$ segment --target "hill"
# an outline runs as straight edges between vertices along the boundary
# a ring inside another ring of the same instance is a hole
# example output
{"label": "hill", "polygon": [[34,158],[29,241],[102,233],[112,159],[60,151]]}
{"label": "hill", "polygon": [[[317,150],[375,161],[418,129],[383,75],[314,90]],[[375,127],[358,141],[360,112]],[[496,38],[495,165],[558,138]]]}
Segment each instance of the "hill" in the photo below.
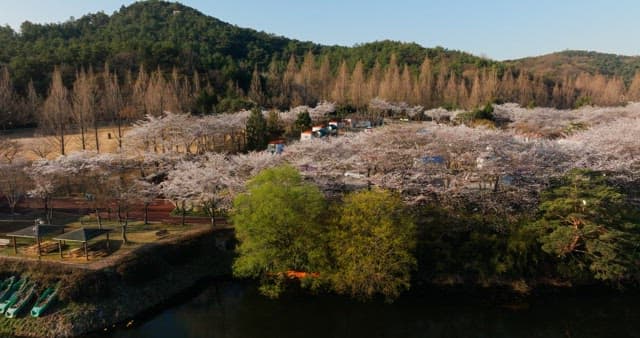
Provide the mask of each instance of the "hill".
{"label": "hill", "polygon": [[569,50],[535,57],[531,57],[504,62],[518,68],[526,69],[530,72],[535,74],[544,75],[557,80],[567,74],[572,76],[576,76],[584,72],[592,74],[599,73],[608,76],[618,76],[623,78],[627,83],[631,81],[633,77],[640,68],[640,56],[627,56],[589,51]]}
{"label": "hill", "polygon": [[229,24],[178,3],[159,1],[144,1],[122,8],[110,16],[103,13],[88,14],[78,19],[58,24],[34,24],[27,21],[21,25],[20,34],[7,27],[0,28],[0,64],[10,65],[16,86],[24,87],[30,79],[34,79],[37,88],[43,89],[47,87],[49,78],[41,75],[50,73],[54,66],[63,64],[73,68],[81,66],[99,69],[107,62],[121,74],[129,70],[136,71],[139,65],[145,65],[147,69],[178,67],[185,72],[211,72],[212,79],[219,84],[224,84],[229,80],[237,81],[242,88],[247,88],[253,68],[266,69],[272,60],[285,62],[292,54],[301,59],[306,52],[311,51],[317,55],[328,55],[334,71],[343,58],[353,65],[360,59],[364,60],[366,68],[372,67],[376,59],[385,64],[392,53],[397,54],[399,63],[418,67],[426,55],[436,58],[450,58],[452,64],[459,68],[464,64],[483,64],[487,61],[465,53],[438,48],[428,49],[415,44],[386,41],[364,44],[352,48],[336,46],[325,46],[309,42],[295,40]]}
{"label": "hill", "polygon": [[[96,13],[56,24],[23,23],[19,33],[8,27],[0,28],[0,127],[11,128],[21,125],[45,123],[44,106],[63,110],[68,123],[75,123],[71,112],[78,113],[82,93],[85,105],[94,106],[92,119],[99,122],[124,119],[135,120],[149,114],[156,116],[166,111],[206,114],[261,107],[282,109],[299,105],[314,105],[323,100],[334,101],[345,111],[364,110],[373,98],[419,106],[474,109],[489,102],[516,102],[524,106],[552,106],[564,108],[585,104],[618,105],[630,99],[640,100],[640,76],[635,82],[630,79],[640,66],[638,58],[588,52],[571,51],[505,62],[500,62],[441,47],[427,48],[414,43],[379,41],[351,46],[329,46],[291,39],[229,24],[178,3],[150,0],[123,7],[111,15]],[[45,100],[54,86],[60,92],[56,102]]]}

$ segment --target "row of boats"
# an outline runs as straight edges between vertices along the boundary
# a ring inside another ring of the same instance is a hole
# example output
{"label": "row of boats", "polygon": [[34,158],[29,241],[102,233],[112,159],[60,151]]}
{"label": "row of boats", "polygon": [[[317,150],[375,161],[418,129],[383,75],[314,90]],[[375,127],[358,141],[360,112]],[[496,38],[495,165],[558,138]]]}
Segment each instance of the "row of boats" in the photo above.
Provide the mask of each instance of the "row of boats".
{"label": "row of boats", "polygon": [[[17,279],[14,275],[0,282],[0,315],[3,314],[8,318],[14,318],[22,311],[27,308],[27,306],[37,295],[38,284],[34,281],[31,281],[26,278]],[[40,317],[45,311],[54,301],[57,297],[59,285],[46,288],[37,299],[30,312],[31,317]]]}

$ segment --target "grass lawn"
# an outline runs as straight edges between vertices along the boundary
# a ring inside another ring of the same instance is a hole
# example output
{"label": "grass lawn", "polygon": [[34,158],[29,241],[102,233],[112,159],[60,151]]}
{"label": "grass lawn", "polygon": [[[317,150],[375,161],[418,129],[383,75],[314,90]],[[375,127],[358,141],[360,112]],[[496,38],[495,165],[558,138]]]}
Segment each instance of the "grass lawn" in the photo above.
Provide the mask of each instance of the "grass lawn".
{"label": "grass lawn", "polygon": [[[113,229],[109,236],[109,250],[106,246],[106,235],[100,236],[88,242],[89,250],[89,261],[85,259],[82,243],[76,242],[68,242],[63,245],[63,256],[61,260],[58,249],[57,241],[51,241],[47,238],[41,241],[43,247],[50,245],[50,251],[41,255],[41,260],[83,264],[96,262],[108,257],[123,256],[133,249],[145,244],[178,237],[191,230],[204,227],[207,225],[178,225],[157,223],[144,225],[143,222],[130,222],[127,229],[128,245],[123,245],[121,228],[118,222],[112,221],[102,221],[103,228]],[[0,256],[21,257],[32,259],[38,259],[34,240],[23,238],[17,238],[18,254],[14,253],[13,243],[6,247],[0,248]],[[67,232],[84,227],[98,227],[95,221],[89,222],[76,220],[65,224]]]}

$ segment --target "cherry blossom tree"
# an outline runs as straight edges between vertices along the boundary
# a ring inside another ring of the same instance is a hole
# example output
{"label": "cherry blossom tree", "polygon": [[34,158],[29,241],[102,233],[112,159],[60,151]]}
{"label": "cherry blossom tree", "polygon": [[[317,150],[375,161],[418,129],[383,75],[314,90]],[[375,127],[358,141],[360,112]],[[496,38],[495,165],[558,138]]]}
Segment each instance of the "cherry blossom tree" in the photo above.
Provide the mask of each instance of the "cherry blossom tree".
{"label": "cherry blossom tree", "polygon": [[183,215],[183,224],[187,206],[201,208],[211,219],[212,226],[216,226],[216,217],[219,211],[227,210],[231,207],[231,203],[236,194],[242,190],[246,181],[264,169],[276,165],[281,157],[265,152],[252,152],[247,154],[227,155],[216,153],[210,153],[203,156],[189,160],[184,160],[177,164],[174,169],[168,172],[167,179],[160,185],[164,195],[173,200],[176,207],[182,209]]}
{"label": "cherry blossom tree", "polygon": [[375,98],[370,101],[369,105],[369,109],[383,114],[389,116],[403,117],[407,117],[413,119],[420,117],[424,111],[424,106],[410,106],[405,102],[390,102],[380,98]]}
{"label": "cherry blossom tree", "polygon": [[40,199],[43,203],[44,216],[48,224],[51,224],[53,213],[53,206],[51,202],[53,195],[59,186],[60,186],[61,178],[65,176],[67,172],[67,168],[66,168],[56,161],[43,159],[32,162],[31,166],[25,168],[26,173],[29,177],[32,183],[32,189],[27,192],[27,196],[34,198]]}
{"label": "cherry blossom tree", "polygon": [[23,161],[11,161],[13,162],[6,163],[0,162],[0,172],[2,172],[2,176],[0,176],[0,193],[6,199],[10,209],[11,215],[15,214],[15,209],[17,204],[25,195],[30,183],[24,169],[27,164]]}
{"label": "cherry blossom tree", "polygon": [[574,166],[600,171],[629,172],[636,175],[640,173],[640,117],[637,118],[621,118],[615,121],[609,123],[597,125],[587,130],[579,132],[563,140],[559,140],[558,143],[565,147],[569,151],[578,155],[578,159]]}
{"label": "cherry blossom tree", "polygon": [[186,209],[187,204],[198,206],[211,218],[211,225],[215,226],[215,217],[218,209],[228,208],[231,198],[235,182],[230,174],[231,165],[222,154],[209,154],[199,161],[183,161],[177,164],[175,169],[169,172],[167,176],[167,180],[161,184],[164,195],[175,201],[176,207],[182,208],[182,223],[184,226]]}
{"label": "cherry blossom tree", "polygon": [[507,131],[444,125],[433,123],[415,124],[397,124],[376,128],[373,133],[350,133],[338,138],[320,139],[289,145],[283,155],[284,159],[299,168],[304,175],[310,177],[328,193],[339,193],[350,190],[376,186],[401,192],[408,203],[416,203],[425,199],[446,204],[463,204],[471,200],[486,206],[485,210],[501,209],[497,202],[530,208],[535,205],[538,192],[543,188],[549,177],[560,174],[569,168],[573,158],[565,149],[550,141],[527,141]]}
{"label": "cherry blossom tree", "polygon": [[140,201],[143,205],[143,219],[144,225],[149,224],[149,207],[152,202],[160,195],[160,186],[143,178],[139,178],[133,181],[132,187],[132,191],[136,194],[131,198],[135,201]]}

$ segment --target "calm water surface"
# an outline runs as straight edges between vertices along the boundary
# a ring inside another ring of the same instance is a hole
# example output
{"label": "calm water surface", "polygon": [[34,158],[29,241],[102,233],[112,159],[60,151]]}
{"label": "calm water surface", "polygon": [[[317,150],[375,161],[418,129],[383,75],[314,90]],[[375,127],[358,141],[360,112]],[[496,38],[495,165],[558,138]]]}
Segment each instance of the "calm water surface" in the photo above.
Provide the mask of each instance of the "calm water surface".
{"label": "calm water surface", "polygon": [[558,296],[543,296],[527,302],[489,301],[474,297],[438,295],[424,296],[408,296],[391,305],[380,302],[361,303],[334,296],[317,296],[289,295],[279,300],[270,300],[259,295],[255,286],[232,282],[210,282],[203,291],[181,304],[138,321],[130,328],[113,331],[96,337],[138,338],[151,337],[195,337],[236,338],[275,337],[281,338],[298,337],[316,338],[339,337],[367,338],[372,337],[488,337],[640,337],[640,295]]}

